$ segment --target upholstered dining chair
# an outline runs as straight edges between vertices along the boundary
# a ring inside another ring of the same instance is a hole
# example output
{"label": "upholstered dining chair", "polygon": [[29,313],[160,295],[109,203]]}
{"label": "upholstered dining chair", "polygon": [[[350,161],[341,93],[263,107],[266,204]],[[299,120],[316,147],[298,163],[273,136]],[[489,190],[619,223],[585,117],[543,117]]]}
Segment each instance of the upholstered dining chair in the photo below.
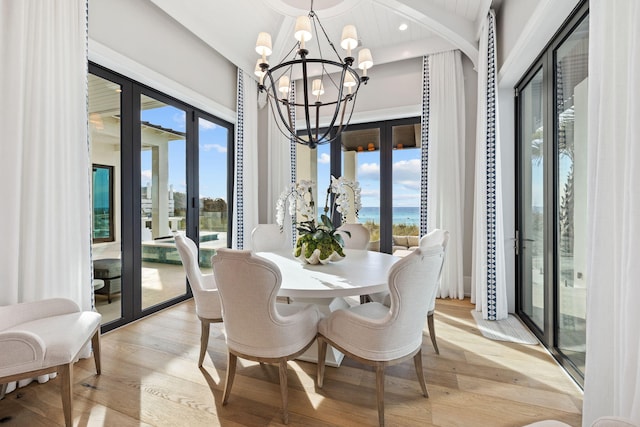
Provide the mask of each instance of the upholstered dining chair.
{"label": "upholstered dining chair", "polygon": [[280,387],[282,402],[282,420],[287,425],[288,419],[287,361],[300,355],[309,348],[316,338],[317,326],[320,315],[316,307],[311,305],[304,306],[283,304],[276,304],[276,296],[281,284],[281,272],[276,264],[247,250],[235,250],[223,248],[218,250],[212,261],[222,303],[226,342],[228,349],[228,364],[222,405],[227,405],[234,379],[238,357],[262,363],[273,363],[279,366]]}
{"label": "upholstered dining chair", "polygon": [[367,249],[370,241],[370,232],[364,225],[357,223],[344,223],[336,230],[342,235],[344,242],[344,247],[347,249]]}
{"label": "upholstered dining chair", "polygon": [[196,313],[201,323],[201,334],[200,351],[198,363],[198,367],[202,366],[208,345],[211,323],[222,322],[222,313],[221,304],[215,280],[213,274],[203,274],[199,266],[198,259],[198,249],[194,241],[182,233],[176,233],[174,237],[179,254],[192,291],[196,307]]}
{"label": "upholstered dining chair", "polygon": [[[446,256],[446,250],[449,238],[449,232],[441,229],[434,229],[429,233],[422,237],[419,242],[419,247],[424,250],[425,249],[434,246],[441,246]],[[439,349],[437,343],[435,330],[434,317],[435,308],[441,276],[439,273],[438,282],[438,286],[435,287],[432,294],[428,299],[428,309],[427,322],[430,338],[436,354],[439,354]],[[379,302],[387,306],[390,306],[390,296],[388,291],[385,291],[369,295],[371,301]]]}
{"label": "upholstered dining chair", "polygon": [[437,284],[438,277],[445,253],[441,247],[431,247],[424,250],[419,248],[393,265],[389,271],[388,276],[390,295],[390,308],[375,301],[332,312],[328,317],[321,320],[318,326],[318,352],[317,381],[319,389],[323,387],[323,383],[327,343],[354,360],[373,366],[376,371],[377,406],[380,426],[384,426],[384,383],[385,366],[397,364],[413,356],[416,372],[424,396],[428,397],[422,366],[422,333],[428,308],[424,302],[432,293]]}
{"label": "upholstered dining chair", "polygon": [[75,302],[62,298],[48,299],[5,306],[0,306],[0,399],[4,395],[8,383],[55,372],[59,374],[65,425],[70,427],[73,423],[73,365],[78,359],[83,348],[91,339],[97,375],[101,374],[100,343],[100,330],[101,314],[91,311],[81,311]]}
{"label": "upholstered dining chair", "polygon": [[[639,427],[640,425],[629,419],[624,418],[620,417],[608,416],[604,416],[595,420],[591,425],[591,427]],[[522,427],[570,427],[570,425],[560,421],[554,420],[544,420],[528,424]]]}
{"label": "upholstered dining chair", "polygon": [[289,234],[285,231],[280,229],[280,226],[276,224],[259,224],[252,230],[251,237],[252,250],[255,252],[271,251],[273,250],[290,248],[292,246]]}
{"label": "upholstered dining chair", "polygon": [[[429,247],[436,246],[441,247],[446,257],[446,251],[449,239],[449,232],[441,229],[435,229],[420,239],[420,248],[424,250]],[[438,276],[437,286],[433,289],[433,293],[429,298],[428,312],[427,317],[427,322],[430,338],[436,354],[439,354],[439,350],[437,345],[434,321],[434,316],[436,301],[441,280],[442,264]]]}

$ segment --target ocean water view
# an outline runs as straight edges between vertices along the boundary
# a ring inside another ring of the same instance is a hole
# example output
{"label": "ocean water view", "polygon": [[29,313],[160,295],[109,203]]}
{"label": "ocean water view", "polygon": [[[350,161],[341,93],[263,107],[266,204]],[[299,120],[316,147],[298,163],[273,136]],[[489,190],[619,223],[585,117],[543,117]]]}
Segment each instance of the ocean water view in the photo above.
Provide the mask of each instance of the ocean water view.
{"label": "ocean water view", "polygon": [[[393,207],[393,224],[419,225],[420,221],[420,207]],[[366,223],[367,221],[371,221],[377,224],[380,224],[380,207],[362,207],[359,212],[358,218],[358,222],[362,223]]]}

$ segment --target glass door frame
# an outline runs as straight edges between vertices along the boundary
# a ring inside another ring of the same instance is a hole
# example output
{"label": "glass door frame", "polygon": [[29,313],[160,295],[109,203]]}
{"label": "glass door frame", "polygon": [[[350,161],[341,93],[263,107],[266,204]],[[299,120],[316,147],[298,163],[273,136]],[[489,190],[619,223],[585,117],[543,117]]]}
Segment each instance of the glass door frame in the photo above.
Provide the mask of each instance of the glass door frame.
{"label": "glass door frame", "polygon": [[[552,196],[554,192],[553,184],[554,154],[553,134],[548,131],[555,128],[553,113],[549,100],[553,98],[553,85],[543,85],[543,124],[544,128],[543,139],[543,213],[543,236],[544,240],[543,251],[543,262],[545,275],[543,281],[544,296],[543,301],[543,329],[539,328],[537,324],[526,314],[523,307],[525,296],[522,289],[525,279],[524,260],[522,256],[522,251],[516,251],[516,312],[529,328],[544,343],[554,343],[553,316],[554,295],[552,291],[554,274],[554,230],[552,226],[557,208]],[[553,79],[552,68],[538,61],[518,84],[516,88],[515,105],[516,131],[516,141],[515,154],[517,183],[516,188],[516,204],[515,208],[516,218],[516,247],[523,248],[526,244],[526,236],[521,232],[525,229],[524,221],[523,196],[521,188],[525,168],[523,164],[523,144],[526,142],[521,140],[521,131],[523,127],[521,99],[519,95],[542,69],[543,82]]]}
{"label": "glass door frame", "polygon": [[146,95],[186,112],[186,169],[187,195],[189,202],[187,213],[187,233],[198,245],[198,121],[200,117],[228,129],[228,176],[227,180],[228,212],[228,236],[232,235],[232,215],[234,179],[234,147],[233,140],[235,133],[234,125],[172,97],[90,61],[87,69],[89,73],[118,84],[121,88],[120,111],[121,115],[120,140],[121,155],[120,160],[120,205],[121,273],[122,277],[121,294],[121,317],[102,325],[100,332],[104,333],[193,297],[185,276],[185,293],[156,305],[142,309],[142,284],[141,269],[142,263],[140,214],[141,210],[141,187],[140,183],[141,165],[141,147],[142,141],[140,112],[141,108],[141,95]]}
{"label": "glass door frame", "polygon": [[[233,173],[235,169],[235,161],[234,126],[229,123],[203,111],[194,109],[191,113],[191,117],[187,121],[187,135],[193,136],[193,140],[199,143],[200,139],[199,124],[200,118],[227,129],[227,168],[228,174],[226,190],[228,203],[227,222],[227,246],[231,248],[231,239],[233,228],[233,218],[235,174]],[[186,223],[186,235],[192,239],[199,249],[199,171],[199,146],[191,147],[187,143],[187,171],[196,171],[196,173],[187,173],[187,203],[188,205]]]}
{"label": "glass door frame", "polygon": [[544,213],[544,267],[545,271],[544,284],[544,330],[540,330],[523,310],[523,287],[524,274],[522,254],[516,253],[516,313],[540,340],[558,362],[582,388],[584,381],[584,374],[558,347],[559,304],[558,291],[559,252],[558,243],[559,228],[558,213],[559,208],[558,197],[559,172],[558,155],[559,151],[557,110],[555,89],[557,84],[555,76],[556,51],[589,13],[588,0],[579,4],[515,87],[514,101],[515,105],[515,154],[516,192],[515,203],[517,247],[523,247],[523,237],[519,231],[523,229],[523,214],[522,209],[523,197],[521,189],[523,168],[521,130],[523,125],[521,117],[522,110],[519,95],[532,78],[542,69],[544,98],[543,108],[544,126]]}
{"label": "glass door frame", "polygon": [[[392,130],[394,126],[421,124],[420,116],[415,117],[401,118],[382,121],[360,123],[356,124],[350,124],[344,131],[352,131],[372,129],[379,129],[380,134],[380,252],[388,253],[392,253],[393,239],[393,152]],[[341,137],[339,136],[331,143],[330,156],[330,173],[335,177],[340,177],[342,174],[342,146]]]}

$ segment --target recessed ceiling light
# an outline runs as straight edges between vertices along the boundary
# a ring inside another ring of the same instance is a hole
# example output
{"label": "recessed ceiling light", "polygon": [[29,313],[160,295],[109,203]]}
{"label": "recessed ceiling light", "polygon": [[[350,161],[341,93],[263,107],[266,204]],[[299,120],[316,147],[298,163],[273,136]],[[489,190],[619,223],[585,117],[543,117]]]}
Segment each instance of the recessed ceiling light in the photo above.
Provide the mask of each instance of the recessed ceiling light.
{"label": "recessed ceiling light", "polygon": [[400,24],[400,25],[398,29],[401,31],[405,31],[408,27],[409,26],[405,23],[404,23]]}

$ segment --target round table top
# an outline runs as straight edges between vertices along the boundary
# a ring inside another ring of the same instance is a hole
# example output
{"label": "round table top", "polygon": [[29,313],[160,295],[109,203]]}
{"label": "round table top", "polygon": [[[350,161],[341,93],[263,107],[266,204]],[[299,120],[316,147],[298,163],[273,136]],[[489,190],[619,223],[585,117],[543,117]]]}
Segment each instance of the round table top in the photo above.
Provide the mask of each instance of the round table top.
{"label": "round table top", "polygon": [[344,251],[346,256],[343,260],[323,265],[314,265],[304,264],[293,257],[291,248],[269,252],[258,252],[257,255],[273,261],[281,270],[282,282],[278,296],[298,298],[327,298],[364,295],[378,292],[388,289],[387,282],[388,269],[401,258],[389,254],[365,250],[345,249]]}

